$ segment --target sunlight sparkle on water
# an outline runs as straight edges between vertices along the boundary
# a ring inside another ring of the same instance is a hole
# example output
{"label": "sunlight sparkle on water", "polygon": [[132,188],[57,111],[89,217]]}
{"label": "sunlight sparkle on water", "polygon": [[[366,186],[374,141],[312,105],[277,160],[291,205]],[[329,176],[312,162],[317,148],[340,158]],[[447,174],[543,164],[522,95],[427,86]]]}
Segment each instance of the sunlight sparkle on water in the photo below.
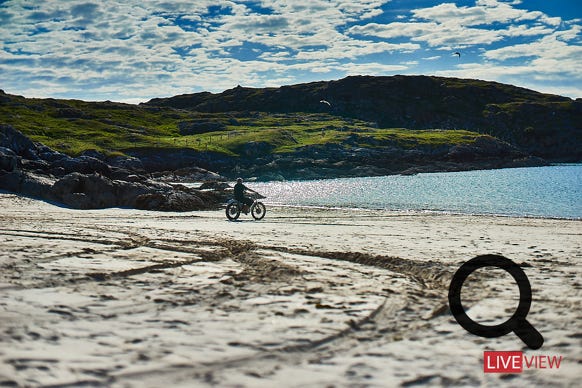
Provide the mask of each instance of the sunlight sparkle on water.
{"label": "sunlight sparkle on water", "polygon": [[265,203],[288,205],[381,209],[409,211],[420,211],[425,210],[461,213],[574,218],[582,218],[582,165],[560,165],[546,167],[472,171],[449,173],[420,174],[412,176],[392,176],[303,181],[256,183],[248,184],[267,197]]}

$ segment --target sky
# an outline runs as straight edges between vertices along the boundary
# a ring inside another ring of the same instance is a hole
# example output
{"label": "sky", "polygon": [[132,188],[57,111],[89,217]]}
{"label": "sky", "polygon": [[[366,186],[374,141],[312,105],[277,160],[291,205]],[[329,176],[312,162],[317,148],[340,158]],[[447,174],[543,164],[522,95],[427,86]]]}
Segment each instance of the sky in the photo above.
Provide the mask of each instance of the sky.
{"label": "sky", "polygon": [[582,0],[479,0],[446,2],[421,0],[129,0],[0,0],[0,35],[3,41],[0,56],[0,88],[7,93],[35,97],[72,98],[90,101],[114,101],[137,103],[153,98],[205,91],[220,92],[237,86],[266,87],[342,78],[351,75],[431,75],[490,80],[574,98],[582,98]]}

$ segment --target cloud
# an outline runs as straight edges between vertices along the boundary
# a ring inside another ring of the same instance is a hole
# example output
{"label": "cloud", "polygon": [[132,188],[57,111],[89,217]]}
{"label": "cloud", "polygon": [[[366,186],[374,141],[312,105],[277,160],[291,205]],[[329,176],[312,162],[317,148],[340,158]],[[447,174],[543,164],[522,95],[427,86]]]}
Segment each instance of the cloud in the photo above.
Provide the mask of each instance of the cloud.
{"label": "cloud", "polygon": [[100,10],[99,4],[91,3],[80,3],[82,4],[77,4],[71,7],[70,12],[73,19],[80,19],[84,23],[91,23],[95,20],[97,20],[104,15]]}
{"label": "cloud", "polygon": [[[534,36],[552,33],[561,22],[561,18],[550,18],[538,11],[530,11],[514,8],[509,4],[494,0],[478,0],[474,7],[464,6],[460,7],[453,3],[444,3],[433,7],[411,10],[412,17],[410,21],[385,24],[372,23],[364,25],[357,25],[349,29],[349,34],[378,37],[384,39],[409,38],[413,41],[427,43],[430,47],[459,48],[476,45],[489,45],[513,37]],[[541,23],[535,27],[530,24],[518,24],[533,21]]]}
{"label": "cloud", "polygon": [[[73,0],[45,0],[30,7],[24,1],[13,0],[0,3],[0,20],[5,28],[0,29],[3,47],[0,51],[0,70],[4,76],[3,89],[21,94],[52,96],[75,96],[87,99],[109,99],[129,101],[202,90],[220,91],[238,85],[261,86],[343,76],[360,72],[370,74],[404,73],[442,62],[438,50],[471,49],[478,54],[462,57],[478,60],[482,63],[455,62],[454,69],[423,68],[425,72],[450,71],[460,74],[482,71],[496,77],[502,77],[502,71],[524,78],[528,67],[534,79],[559,77],[559,71],[572,77],[579,67],[579,22],[549,16],[541,12],[515,8],[517,1],[478,0],[471,7],[447,3],[398,13],[397,19],[388,20],[385,11],[390,9],[390,0],[218,0],[174,1],[152,0],[103,1]],[[528,65],[508,66],[508,61],[523,61]]]}
{"label": "cloud", "polygon": [[475,6],[462,6],[460,7],[453,3],[444,3],[433,7],[413,10],[412,13],[415,19],[428,20],[443,24],[452,23],[464,26],[471,26],[490,25],[494,23],[507,23],[527,15],[528,11],[518,9],[511,7],[511,5],[494,0],[478,0]]}
{"label": "cloud", "polygon": [[[53,90],[62,90],[55,85],[65,80],[57,74],[67,74],[71,89],[85,89],[94,88],[98,79],[110,86],[92,89],[97,96],[116,89],[123,99],[135,89],[128,84],[134,83],[142,85],[156,79],[165,79],[163,88],[176,91],[196,87],[215,90],[219,87],[248,82],[252,84],[269,78],[266,73],[282,74],[286,70],[319,73],[331,71],[331,61],[343,58],[353,59],[366,54],[415,49],[416,45],[359,42],[338,32],[338,27],[355,20],[361,20],[381,14],[380,7],[387,1],[367,0],[356,3],[349,1],[298,0],[290,3],[282,0],[249,2],[215,1],[211,0],[163,2],[155,1],[99,2],[75,1],[63,2],[47,0],[32,11],[18,2],[10,2],[4,17],[11,20],[12,26],[11,36],[4,35],[5,47],[0,63],[6,71],[15,71],[10,67],[17,61],[27,68],[26,75],[17,86],[29,84],[39,85],[40,74],[48,75],[41,82],[47,87],[52,76],[55,83]],[[247,43],[260,45],[262,51],[251,61],[235,57],[233,49],[244,48]],[[20,58],[28,53],[27,60]]]}
{"label": "cloud", "polygon": [[474,28],[465,27],[456,23],[449,22],[445,23],[431,22],[396,22],[388,25],[374,24],[370,24],[363,26],[357,26],[350,28],[349,32],[352,34],[368,35],[388,39],[403,37],[407,37],[416,42],[423,42],[432,47],[446,46],[463,47],[479,44],[490,44],[499,41],[503,39],[503,34],[498,31],[486,29]]}

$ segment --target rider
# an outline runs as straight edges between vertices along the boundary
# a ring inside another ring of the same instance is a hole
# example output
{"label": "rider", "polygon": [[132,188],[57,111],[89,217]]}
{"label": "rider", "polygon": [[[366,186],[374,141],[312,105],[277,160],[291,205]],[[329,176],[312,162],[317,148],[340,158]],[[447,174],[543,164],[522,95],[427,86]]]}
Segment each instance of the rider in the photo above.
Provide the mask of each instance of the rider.
{"label": "rider", "polygon": [[250,197],[245,197],[245,190],[254,193],[258,194],[255,190],[250,189],[243,184],[243,178],[237,178],[237,182],[234,187],[234,196],[236,200],[244,204],[246,206],[242,209],[246,214],[248,211],[248,206],[252,205],[254,199],[248,198]]}

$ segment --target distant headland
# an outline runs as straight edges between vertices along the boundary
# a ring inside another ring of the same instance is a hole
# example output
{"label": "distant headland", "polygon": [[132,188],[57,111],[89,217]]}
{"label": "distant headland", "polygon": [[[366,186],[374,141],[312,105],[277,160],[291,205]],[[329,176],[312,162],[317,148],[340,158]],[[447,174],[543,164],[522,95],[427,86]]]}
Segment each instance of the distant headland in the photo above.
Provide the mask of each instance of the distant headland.
{"label": "distant headland", "polygon": [[[109,102],[27,98],[0,92],[0,189],[41,197],[49,188],[61,188],[46,198],[80,208],[123,206],[168,210],[190,210],[215,206],[226,196],[222,191],[210,198],[206,191],[190,192],[159,181],[222,181],[239,176],[261,180],[311,179],[535,166],[556,162],[582,162],[582,100],[540,93],[510,85],[478,80],[422,76],[394,76],[388,77],[354,76],[335,81],[316,82],[272,88],[246,88],[241,86],[215,94],[206,92],[154,99],[138,105]],[[86,179],[101,180],[96,191],[109,187],[109,200],[83,198],[83,185],[90,185]],[[46,186],[24,189],[21,183],[26,180],[46,182]],[[63,190],[63,178],[72,186]],[[97,174],[98,178],[87,178],[88,174]]]}

